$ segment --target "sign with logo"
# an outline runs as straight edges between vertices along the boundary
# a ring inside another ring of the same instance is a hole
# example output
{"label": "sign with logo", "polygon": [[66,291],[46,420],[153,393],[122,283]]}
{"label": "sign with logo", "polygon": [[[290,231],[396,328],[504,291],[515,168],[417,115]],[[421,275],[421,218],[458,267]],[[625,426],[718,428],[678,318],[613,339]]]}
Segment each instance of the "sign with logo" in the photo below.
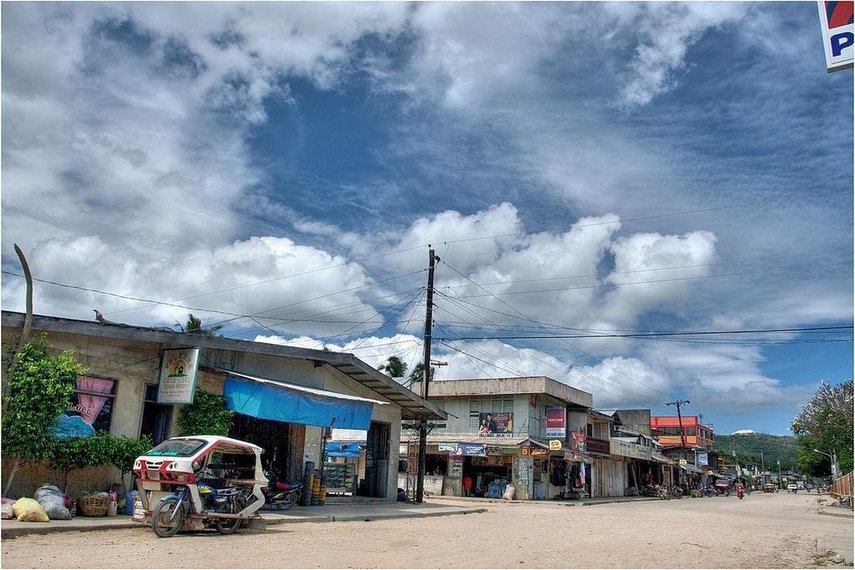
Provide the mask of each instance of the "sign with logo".
{"label": "sign with logo", "polygon": [[184,349],[168,349],[163,351],[161,364],[157,404],[192,404],[195,388],[200,348],[186,348]]}
{"label": "sign with logo", "polygon": [[566,408],[546,408],[545,412],[546,424],[546,437],[549,438],[555,437],[562,438],[566,437]]}
{"label": "sign with logo", "polygon": [[479,414],[479,436],[486,437],[512,437],[513,433],[513,412],[488,412]]}
{"label": "sign with logo", "polygon": [[686,465],[688,460],[680,458],[678,463],[680,464],[678,465]]}
{"label": "sign with logo", "polygon": [[855,50],[855,34],[853,34],[853,2],[849,0],[840,1],[818,0],[817,4],[818,8],[826,60],[827,71],[831,72],[852,67]]}
{"label": "sign with logo", "polygon": [[523,456],[539,457],[547,454],[548,450],[540,447],[534,446],[525,446],[520,449],[520,454]]}
{"label": "sign with logo", "polygon": [[547,443],[549,443],[549,450],[556,451],[560,450],[562,447],[562,441],[560,440],[551,440]]}

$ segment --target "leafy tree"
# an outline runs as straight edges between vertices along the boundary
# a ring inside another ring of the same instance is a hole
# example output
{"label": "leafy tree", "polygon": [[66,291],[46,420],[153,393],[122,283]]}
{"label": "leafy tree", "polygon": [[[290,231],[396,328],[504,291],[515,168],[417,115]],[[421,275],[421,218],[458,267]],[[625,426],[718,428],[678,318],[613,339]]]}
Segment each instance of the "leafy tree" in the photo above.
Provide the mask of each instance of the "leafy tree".
{"label": "leafy tree", "polygon": [[183,435],[219,435],[224,436],[228,434],[234,412],[225,408],[225,396],[196,391],[193,403],[184,407],[179,414],[178,424]]}
{"label": "leafy tree", "polygon": [[222,336],[218,332],[225,326],[222,324],[217,324],[210,327],[203,327],[201,319],[190,313],[188,316],[188,320],[184,326],[180,322],[176,322],[176,324],[182,332],[190,334],[196,334],[208,337]]}
{"label": "leafy tree", "polygon": [[400,378],[404,376],[408,365],[395,356],[390,356],[385,363],[378,366],[378,370],[383,371],[393,378]]}
{"label": "leafy tree", "polygon": [[[144,454],[153,447],[153,442],[149,435],[144,435],[140,438],[118,437],[112,437],[107,459],[109,463],[115,466],[121,473],[122,484],[126,483],[126,476],[132,471],[134,462],[136,458]],[[131,487],[126,485],[126,489]]]}
{"label": "leafy tree", "polygon": [[70,351],[63,352],[57,356],[50,356],[46,335],[41,334],[23,346],[18,354],[9,376],[9,393],[2,418],[3,454],[15,458],[6,485],[10,486],[19,467],[24,463],[36,463],[49,459],[53,451],[55,440],[49,431],[66,407],[76,385],[77,378],[85,373],[85,367],[75,359]]}
{"label": "leafy tree", "polygon": [[110,463],[110,456],[113,437],[103,431],[93,436],[78,436],[65,439],[54,439],[48,461],[51,468],[59,472],[62,476],[63,490],[67,490],[69,475],[73,470],[100,466]]}
{"label": "leafy tree", "polygon": [[819,449],[827,453],[836,452],[841,473],[847,473],[853,469],[853,395],[853,381],[851,378],[834,387],[826,380],[822,380],[817,390],[809,400],[803,405],[801,410],[791,423],[791,429],[797,437],[800,451],[798,463],[801,468],[814,475],[826,475],[831,472],[829,458],[812,450]]}

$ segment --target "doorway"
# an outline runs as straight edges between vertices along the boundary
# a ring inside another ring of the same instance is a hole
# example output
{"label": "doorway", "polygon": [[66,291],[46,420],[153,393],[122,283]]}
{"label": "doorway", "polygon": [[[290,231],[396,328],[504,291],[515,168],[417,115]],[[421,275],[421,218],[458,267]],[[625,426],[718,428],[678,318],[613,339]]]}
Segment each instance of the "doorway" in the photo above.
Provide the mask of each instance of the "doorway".
{"label": "doorway", "polygon": [[366,439],[366,458],[364,495],[371,497],[386,498],[387,494],[389,463],[389,446],[390,424],[377,422],[371,422]]}
{"label": "doorway", "polygon": [[150,436],[155,446],[169,437],[172,420],[172,405],[157,404],[158,390],[158,384],[145,384],[144,404],[140,432],[140,436],[146,435]]}
{"label": "doorway", "polygon": [[237,413],[233,416],[230,437],[256,444],[264,449],[261,459],[263,468],[284,480],[295,480],[301,476],[297,465],[292,459],[293,446],[291,435],[293,424],[256,418],[246,415]]}

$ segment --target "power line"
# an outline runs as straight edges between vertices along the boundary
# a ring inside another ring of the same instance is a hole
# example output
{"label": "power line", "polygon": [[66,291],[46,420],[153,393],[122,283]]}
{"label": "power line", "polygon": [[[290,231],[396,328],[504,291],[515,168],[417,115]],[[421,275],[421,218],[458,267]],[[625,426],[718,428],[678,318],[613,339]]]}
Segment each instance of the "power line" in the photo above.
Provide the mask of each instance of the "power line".
{"label": "power line", "polygon": [[559,334],[543,335],[516,335],[481,337],[460,337],[456,340],[498,340],[521,339],[558,339],[581,338],[639,338],[673,336],[693,336],[737,334],[778,333],[836,331],[846,331],[854,329],[852,325],[845,326],[788,328],[780,329],[757,329],[710,331],[678,331],[643,333],[605,334],[585,334],[563,335]]}

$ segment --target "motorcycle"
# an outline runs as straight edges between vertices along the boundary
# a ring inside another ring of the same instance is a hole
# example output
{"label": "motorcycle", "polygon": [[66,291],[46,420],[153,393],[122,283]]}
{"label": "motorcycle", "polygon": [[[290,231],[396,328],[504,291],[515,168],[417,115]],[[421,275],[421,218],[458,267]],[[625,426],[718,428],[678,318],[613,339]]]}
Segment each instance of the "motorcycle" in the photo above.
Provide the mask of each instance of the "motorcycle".
{"label": "motorcycle", "polygon": [[[246,500],[241,489],[233,488],[216,489],[207,485],[198,485],[198,491],[202,500],[203,510],[197,517],[206,528],[214,528],[221,534],[231,534],[237,531],[241,523],[240,513],[245,507]],[[193,512],[190,487],[185,485],[176,493],[163,497],[158,505],[154,509],[151,516],[151,524],[156,536],[163,538],[174,536],[182,526],[189,513]]]}
{"label": "motorcycle", "polygon": [[656,488],[657,492],[657,496],[661,499],[670,501],[671,497],[667,488],[665,485],[657,485]]}
{"label": "motorcycle", "polygon": [[743,499],[744,495],[744,491],[742,487],[738,487],[737,490],[737,496],[739,500]]}
{"label": "motorcycle", "polygon": [[279,481],[272,473],[265,471],[264,473],[268,480],[268,484],[264,492],[265,502],[265,506],[272,509],[281,510],[287,510],[301,501],[303,490],[303,483],[297,482],[292,483]]}
{"label": "motorcycle", "polygon": [[253,518],[260,518],[257,512],[264,504],[263,486],[266,482],[261,466],[262,448],[253,444],[225,437],[204,435],[170,438],[135,460],[133,470],[137,478],[137,487],[144,511],[156,535],[162,538],[173,536],[180,530],[201,530],[212,527],[222,534],[235,533],[243,522]]}

